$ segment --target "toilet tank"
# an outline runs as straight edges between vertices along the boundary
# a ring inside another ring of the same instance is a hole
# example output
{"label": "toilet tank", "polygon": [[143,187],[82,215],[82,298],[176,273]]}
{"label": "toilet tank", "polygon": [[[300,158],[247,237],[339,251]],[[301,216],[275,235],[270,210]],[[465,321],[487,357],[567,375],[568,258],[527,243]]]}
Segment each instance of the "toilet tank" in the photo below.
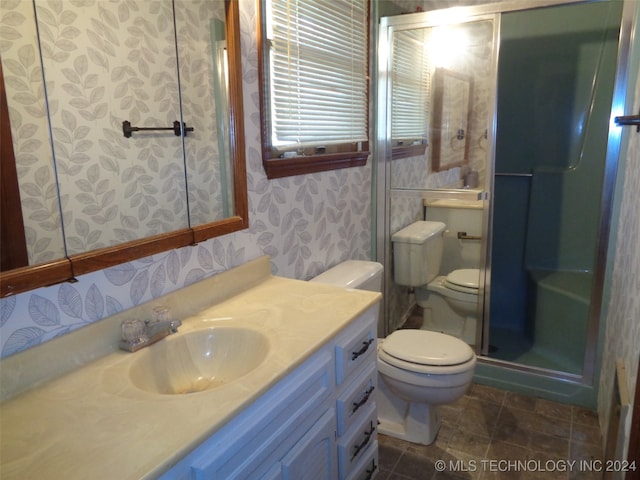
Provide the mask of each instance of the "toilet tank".
{"label": "toilet tank", "polygon": [[443,222],[446,226],[443,241],[443,255],[440,270],[442,275],[460,269],[475,269],[480,268],[482,255],[482,241],[475,239],[460,240],[457,236],[458,232],[464,232],[469,236],[481,238],[483,231],[483,200],[436,199],[424,201],[426,209],[425,220]]}
{"label": "toilet tank", "polygon": [[349,288],[379,292],[382,290],[382,280],[383,266],[379,263],[370,261],[352,260],[348,260],[333,267],[321,274],[311,279],[310,282],[316,282]]}
{"label": "toilet tank", "polygon": [[417,287],[426,285],[440,273],[443,248],[443,236],[446,226],[443,222],[423,221],[418,221],[396,232],[392,237],[394,266],[393,267],[395,283],[403,286]]}

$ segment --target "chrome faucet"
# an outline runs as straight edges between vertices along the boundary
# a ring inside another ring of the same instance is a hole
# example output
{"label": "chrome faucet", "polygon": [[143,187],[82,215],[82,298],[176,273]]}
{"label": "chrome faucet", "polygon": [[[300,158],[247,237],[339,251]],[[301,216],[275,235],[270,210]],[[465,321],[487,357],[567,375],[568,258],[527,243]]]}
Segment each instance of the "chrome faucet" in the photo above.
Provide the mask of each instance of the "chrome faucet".
{"label": "chrome faucet", "polygon": [[179,320],[145,320],[144,322],[140,320],[125,320],[121,326],[121,338],[119,346],[122,350],[133,352],[155,343],[165,337],[178,331],[178,327],[183,323]]}

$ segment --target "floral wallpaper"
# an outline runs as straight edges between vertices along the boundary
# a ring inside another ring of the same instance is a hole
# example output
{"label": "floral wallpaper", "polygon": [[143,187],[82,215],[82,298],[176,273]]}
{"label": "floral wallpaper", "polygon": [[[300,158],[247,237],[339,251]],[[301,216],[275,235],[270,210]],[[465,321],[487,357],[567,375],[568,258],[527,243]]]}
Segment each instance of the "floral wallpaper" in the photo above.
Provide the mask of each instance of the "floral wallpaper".
{"label": "floral wallpaper", "polygon": [[167,252],[82,276],[76,284],[66,283],[0,299],[0,330],[1,356],[7,356],[182,287],[260,256],[270,255],[273,274],[306,280],[346,259],[371,259],[371,161],[366,166],[273,180],[266,179],[261,161],[255,2],[251,0],[240,0],[240,7],[248,189],[250,226],[248,230],[213,239],[198,245]]}

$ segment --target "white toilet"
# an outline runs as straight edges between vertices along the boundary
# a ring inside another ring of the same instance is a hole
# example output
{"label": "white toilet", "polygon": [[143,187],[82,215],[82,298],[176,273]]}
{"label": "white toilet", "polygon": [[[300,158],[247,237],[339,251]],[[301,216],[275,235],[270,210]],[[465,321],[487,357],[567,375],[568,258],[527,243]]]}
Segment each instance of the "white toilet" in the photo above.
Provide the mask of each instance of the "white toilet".
{"label": "white toilet", "polygon": [[[476,361],[475,354],[466,343],[449,335],[425,330],[397,330],[384,339],[378,339],[378,394],[377,398],[379,426],[380,433],[420,444],[431,444],[435,439],[441,423],[435,405],[453,402],[462,396],[471,385]],[[380,263],[354,260],[341,263],[311,280],[351,288],[381,291],[383,267]]]}
{"label": "white toilet", "polygon": [[442,261],[443,237],[446,227],[444,223],[431,221],[418,221],[396,232],[392,237],[394,253],[394,279],[397,284],[414,287],[416,302],[424,311],[422,328],[455,336],[471,345],[476,344],[477,315],[480,273],[479,269],[463,269],[455,270],[446,275],[439,275]]}

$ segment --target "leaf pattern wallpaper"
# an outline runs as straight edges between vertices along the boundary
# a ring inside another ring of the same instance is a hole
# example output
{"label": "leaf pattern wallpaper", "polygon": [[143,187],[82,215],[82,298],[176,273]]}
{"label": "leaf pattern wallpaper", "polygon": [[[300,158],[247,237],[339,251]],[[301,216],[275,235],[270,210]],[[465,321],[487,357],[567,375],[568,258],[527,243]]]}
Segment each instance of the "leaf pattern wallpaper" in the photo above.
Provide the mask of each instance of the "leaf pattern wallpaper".
{"label": "leaf pattern wallpaper", "polygon": [[[3,0],[0,5],[0,56],[2,60],[4,80],[10,109],[15,159],[19,177],[29,263],[36,264],[64,257],[64,249],[53,156],[50,145],[45,94],[40,56],[37,46],[37,35],[35,22],[28,20],[33,18],[33,6],[31,2],[20,0]],[[58,111],[58,101],[51,101],[47,106],[52,115]]]}
{"label": "leaf pattern wallpaper", "polygon": [[51,117],[53,148],[59,183],[66,243],[69,255],[188,227],[184,181],[185,176],[181,138],[167,134],[134,136],[128,139],[122,134],[122,120],[138,126],[167,126],[180,117],[173,11],[170,2],[37,1],[35,5],[48,95],[58,100],[60,107]]}
{"label": "leaf pattern wallpaper", "polygon": [[[270,255],[273,274],[306,280],[346,259],[370,259],[371,252],[371,161],[366,166],[273,180],[266,179],[261,160],[255,1],[240,0],[241,33],[249,211],[250,226],[248,230],[212,239],[201,244],[167,252],[79,277],[79,283],[66,283],[0,299],[1,356],[10,355],[233,267],[262,255]],[[74,168],[73,153],[87,154],[89,165],[78,172],[77,179],[86,180],[95,190],[86,194],[105,197],[110,188],[96,186],[106,178],[115,189],[114,171],[124,155],[124,148],[131,148],[119,129],[120,118],[101,118],[104,110],[97,105],[106,104],[108,109],[119,108],[133,89],[143,88],[126,66],[129,62],[141,62],[131,69],[137,73],[148,67],[149,76],[156,74],[163,88],[145,90],[152,96],[149,105],[163,110],[153,114],[141,111],[139,118],[173,118],[168,112],[172,107],[163,94],[172,88],[169,77],[175,78],[175,61],[148,36],[167,13],[159,4],[171,4],[165,0],[153,2],[104,1],[80,2],[70,0],[62,2],[44,1],[43,5],[61,18],[61,11],[84,4],[109,5],[113,15],[119,15],[134,3],[147,12],[128,10],[126,38],[140,47],[139,57],[125,59],[120,71],[113,57],[102,49],[111,36],[109,23],[116,20],[104,10],[98,19],[107,25],[98,26],[98,22],[91,22],[82,28],[95,31],[86,37],[86,53],[68,57],[67,74],[77,74],[84,82],[98,63],[103,62],[99,77],[116,77],[120,90],[100,90],[99,83],[103,78],[91,79],[72,88],[65,102],[57,111],[67,136],[59,135],[60,140],[68,149],[67,167]],[[126,178],[132,194],[118,208],[129,208],[136,194],[146,195],[143,172],[133,171]],[[163,155],[170,147],[154,153],[149,145],[141,144],[142,163],[127,168],[152,168],[154,155]],[[164,71],[145,57],[143,46],[158,49],[169,64]],[[101,123],[105,139],[81,138],[84,125]],[[3,25],[9,12],[32,2],[2,0]],[[129,221],[140,224],[139,211],[145,200],[134,205]],[[95,99],[89,105],[78,103],[79,109],[73,110],[69,102],[74,98]],[[92,235],[90,228],[77,234],[79,243]],[[158,203],[161,208],[173,208],[175,202],[170,198]],[[93,120],[82,117],[80,111],[96,116]],[[122,219],[119,213],[113,220],[117,225]],[[137,122],[138,118],[133,116],[128,120]],[[74,84],[65,77],[62,82]],[[74,216],[74,222],[84,217]],[[74,30],[67,34],[80,34]]]}

